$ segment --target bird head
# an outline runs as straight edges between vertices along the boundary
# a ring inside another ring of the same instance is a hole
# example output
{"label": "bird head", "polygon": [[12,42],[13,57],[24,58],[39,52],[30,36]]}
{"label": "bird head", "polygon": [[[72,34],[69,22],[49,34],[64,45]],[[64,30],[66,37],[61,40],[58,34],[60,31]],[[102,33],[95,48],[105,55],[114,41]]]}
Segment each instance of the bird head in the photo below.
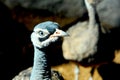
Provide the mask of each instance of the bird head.
{"label": "bird head", "polygon": [[69,35],[65,32],[59,29],[59,24],[55,22],[50,21],[46,21],[46,22],[39,23],[39,24],[35,26],[31,35],[31,40],[34,46],[41,48],[43,48],[47,46],[52,42],[56,42],[54,41],[58,40],[59,36],[60,37],[68,36]]}

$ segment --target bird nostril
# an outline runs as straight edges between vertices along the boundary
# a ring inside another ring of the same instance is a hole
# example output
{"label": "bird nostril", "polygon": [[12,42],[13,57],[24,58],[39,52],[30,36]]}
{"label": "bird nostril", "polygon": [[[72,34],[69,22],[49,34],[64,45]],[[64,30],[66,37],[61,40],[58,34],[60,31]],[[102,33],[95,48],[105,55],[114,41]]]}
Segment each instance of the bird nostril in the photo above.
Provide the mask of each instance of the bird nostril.
{"label": "bird nostril", "polygon": [[60,32],[55,32],[56,34],[60,34]]}

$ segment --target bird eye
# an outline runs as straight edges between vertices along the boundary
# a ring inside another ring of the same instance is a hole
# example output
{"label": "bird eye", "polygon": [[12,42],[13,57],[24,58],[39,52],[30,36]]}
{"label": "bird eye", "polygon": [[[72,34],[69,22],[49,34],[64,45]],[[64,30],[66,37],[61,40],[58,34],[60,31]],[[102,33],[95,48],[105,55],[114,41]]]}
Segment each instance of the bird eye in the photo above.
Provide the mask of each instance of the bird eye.
{"label": "bird eye", "polygon": [[39,31],[39,35],[42,36],[44,35],[43,31]]}

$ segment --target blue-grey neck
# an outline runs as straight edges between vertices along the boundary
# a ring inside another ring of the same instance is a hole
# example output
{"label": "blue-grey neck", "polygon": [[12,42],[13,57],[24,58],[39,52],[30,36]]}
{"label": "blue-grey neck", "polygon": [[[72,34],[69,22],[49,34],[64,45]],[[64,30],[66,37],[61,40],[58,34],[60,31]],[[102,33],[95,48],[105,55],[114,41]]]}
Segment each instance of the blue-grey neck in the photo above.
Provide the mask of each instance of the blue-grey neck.
{"label": "blue-grey neck", "polygon": [[40,49],[36,47],[34,47],[34,52],[35,50],[34,56],[34,60],[33,67],[31,75],[30,80],[51,80],[51,70],[48,62],[47,57],[43,49]]}

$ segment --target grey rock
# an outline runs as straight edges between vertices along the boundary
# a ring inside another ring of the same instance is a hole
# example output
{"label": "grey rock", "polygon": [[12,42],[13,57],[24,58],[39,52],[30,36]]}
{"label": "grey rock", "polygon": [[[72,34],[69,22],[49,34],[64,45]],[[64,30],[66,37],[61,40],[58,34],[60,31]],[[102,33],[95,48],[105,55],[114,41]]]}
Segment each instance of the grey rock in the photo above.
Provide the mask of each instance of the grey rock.
{"label": "grey rock", "polygon": [[[15,6],[19,6],[18,5],[28,9],[38,9],[47,10],[53,12],[55,14],[67,17],[74,17],[79,18],[83,16],[86,12],[86,10],[83,0],[0,0],[4,3],[10,8],[14,8]],[[120,25],[120,9],[119,9],[120,7],[119,2],[120,4],[120,0],[94,0],[96,3],[97,1],[96,5],[98,14],[100,18],[100,20],[103,25],[104,26],[108,28],[112,28],[119,27]]]}

